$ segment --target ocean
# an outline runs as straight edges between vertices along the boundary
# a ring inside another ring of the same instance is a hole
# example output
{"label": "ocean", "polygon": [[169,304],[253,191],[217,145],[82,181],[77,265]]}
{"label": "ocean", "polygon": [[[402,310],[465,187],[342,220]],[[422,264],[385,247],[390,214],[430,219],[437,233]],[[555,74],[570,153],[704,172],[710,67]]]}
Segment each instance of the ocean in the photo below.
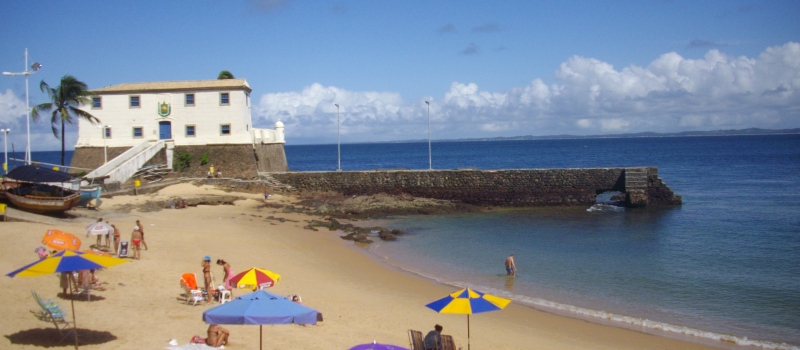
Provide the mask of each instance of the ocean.
{"label": "ocean", "polygon": [[[465,142],[432,142],[432,168],[437,169],[513,169],[658,166],[660,176],[683,200],[682,206],[627,209],[603,206],[510,209],[499,209],[484,213],[395,217],[381,223],[385,226],[408,231],[396,241],[371,243],[369,252],[399,268],[444,283],[471,288],[513,299],[514,303],[592,321],[729,348],[752,346],[771,349],[800,349],[800,135],[764,135],[756,136],[636,138]],[[428,142],[404,143],[341,144],[341,170],[428,169]],[[286,145],[285,150],[291,171],[332,171],[337,169],[337,145]],[[517,278],[506,278],[503,262],[513,252],[519,271]],[[60,164],[60,152],[34,152],[33,160]]]}
{"label": "ocean", "polygon": [[[597,322],[724,347],[753,346],[778,349],[797,349],[800,344],[800,135],[768,135],[758,136],[640,138],[465,142],[433,142],[431,166],[435,169],[509,169],[658,166],[661,178],[683,199],[683,206],[624,209],[604,206],[497,210],[488,213],[397,217],[383,223],[386,227],[404,229],[410,233],[393,242],[375,242],[370,251],[396,267],[442,282],[511,298],[516,303]],[[343,171],[385,169],[428,169],[428,142],[410,143],[341,144],[341,166]],[[290,168],[295,171],[335,170],[337,166],[337,145],[285,146]],[[517,278],[506,279],[503,262],[513,252],[519,271]]]}

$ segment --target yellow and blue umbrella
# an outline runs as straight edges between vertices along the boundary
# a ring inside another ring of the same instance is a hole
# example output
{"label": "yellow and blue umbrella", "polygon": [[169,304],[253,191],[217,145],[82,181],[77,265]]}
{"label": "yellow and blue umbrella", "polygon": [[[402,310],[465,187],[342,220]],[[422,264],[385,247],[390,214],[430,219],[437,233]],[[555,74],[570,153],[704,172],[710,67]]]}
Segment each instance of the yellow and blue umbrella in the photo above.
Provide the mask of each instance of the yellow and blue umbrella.
{"label": "yellow and blue umbrella", "polygon": [[8,277],[20,277],[38,276],[56,273],[105,268],[116,265],[128,262],[128,260],[121,259],[109,256],[104,256],[71,250],[63,250],[42,260],[31,263],[7,274]]}
{"label": "yellow and blue umbrella", "polygon": [[469,288],[465,288],[426,305],[429,308],[439,313],[450,314],[466,314],[468,326],[468,349],[470,348],[469,339],[470,339],[469,322],[469,315],[478,313],[501,310],[505,308],[511,301],[511,300],[473,290]]}
{"label": "yellow and blue umbrella", "polygon": [[[69,273],[69,278],[72,279],[72,272],[86,270],[105,268],[128,262],[128,260],[71,250],[63,250],[42,260],[37,261],[7,274],[8,277],[25,277],[46,275],[56,273]],[[71,298],[73,320],[75,348],[78,349],[78,339],[73,297]],[[72,294],[72,283],[69,283],[70,287],[70,294]]]}

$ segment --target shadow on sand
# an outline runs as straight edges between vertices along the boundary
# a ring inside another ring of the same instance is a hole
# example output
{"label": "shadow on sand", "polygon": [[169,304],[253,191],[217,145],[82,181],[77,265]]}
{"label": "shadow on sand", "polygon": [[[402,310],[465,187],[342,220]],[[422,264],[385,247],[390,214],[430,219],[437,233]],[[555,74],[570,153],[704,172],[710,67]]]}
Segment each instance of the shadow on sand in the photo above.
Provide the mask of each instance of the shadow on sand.
{"label": "shadow on sand", "polygon": [[[24,330],[16,333],[4,336],[13,344],[41,346],[46,348],[53,347],[74,347],[74,340],[71,334],[63,339],[55,328],[36,328],[34,329]],[[117,337],[106,331],[100,331],[78,328],[77,331],[78,335],[79,345],[94,345],[107,343],[117,339]]]}

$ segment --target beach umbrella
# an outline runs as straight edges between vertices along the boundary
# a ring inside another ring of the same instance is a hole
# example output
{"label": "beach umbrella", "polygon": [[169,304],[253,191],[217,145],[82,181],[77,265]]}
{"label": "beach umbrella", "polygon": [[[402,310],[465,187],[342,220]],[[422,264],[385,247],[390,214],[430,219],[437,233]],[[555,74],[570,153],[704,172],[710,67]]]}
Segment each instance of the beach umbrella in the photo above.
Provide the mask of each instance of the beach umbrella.
{"label": "beach umbrella", "polygon": [[448,314],[467,314],[468,336],[468,349],[470,349],[469,315],[473,314],[500,310],[505,308],[509,304],[511,300],[476,291],[469,288],[465,288],[426,305],[429,308],[439,313]]}
{"label": "beach umbrella", "polygon": [[[7,274],[8,277],[25,277],[47,275],[55,273],[68,273],[69,278],[72,279],[72,272],[94,269],[106,268],[128,262],[128,260],[92,254],[87,254],[83,252],[71,250],[64,250],[42,260],[29,264]],[[71,298],[74,332],[75,348],[78,349],[77,327],[74,306],[74,298]],[[73,295],[72,283],[69,283],[70,287],[70,294]]]}
{"label": "beach umbrella", "polygon": [[261,290],[238,297],[231,301],[207,310],[202,315],[204,323],[213,324],[260,325],[260,349],[263,342],[263,332],[262,328],[264,324],[316,324],[319,312],[303,305],[292,301],[286,297],[277,295]]}
{"label": "beach umbrella", "polygon": [[383,344],[377,343],[375,340],[371,343],[356,345],[348,350],[410,350],[400,346],[395,345]]}
{"label": "beach umbrella", "polygon": [[109,224],[105,222],[94,222],[86,227],[86,232],[87,236],[90,235],[104,235],[113,233],[115,231],[113,227]]}
{"label": "beach umbrella", "polygon": [[81,245],[81,240],[75,235],[58,230],[52,229],[48,229],[42,239],[42,244],[52,249],[59,250],[64,250],[68,249],[73,250],[78,250]]}
{"label": "beach umbrella", "polygon": [[230,280],[230,284],[235,286],[240,289],[250,289],[255,290],[263,287],[265,288],[272,287],[278,284],[280,281],[281,276],[271,271],[254,267],[234,275]]}

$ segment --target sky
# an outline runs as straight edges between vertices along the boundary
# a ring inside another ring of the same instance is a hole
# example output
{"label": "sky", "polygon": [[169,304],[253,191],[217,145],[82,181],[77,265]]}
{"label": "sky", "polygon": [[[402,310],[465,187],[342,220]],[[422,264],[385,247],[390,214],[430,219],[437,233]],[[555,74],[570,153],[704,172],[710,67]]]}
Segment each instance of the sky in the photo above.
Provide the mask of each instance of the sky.
{"label": "sky", "polygon": [[[67,73],[86,83],[90,89],[131,82],[215,79],[222,69],[250,83],[254,127],[273,127],[278,120],[285,124],[287,144],[335,144],[337,140],[337,112],[341,143],[426,140],[429,120],[432,140],[533,135],[608,135],[637,132],[670,132],[752,128],[779,129],[800,127],[800,1],[699,0],[517,1],[295,1],[291,0],[101,1],[0,1],[0,71],[23,72],[23,52],[28,48],[30,61],[42,63],[42,69],[29,77],[30,106],[48,101],[38,87],[42,80],[53,86]],[[25,78],[0,76],[0,128],[11,128],[7,141],[19,151],[25,147]],[[30,125],[33,151],[61,150],[47,117]],[[66,145],[73,149],[78,125],[67,125]]]}

